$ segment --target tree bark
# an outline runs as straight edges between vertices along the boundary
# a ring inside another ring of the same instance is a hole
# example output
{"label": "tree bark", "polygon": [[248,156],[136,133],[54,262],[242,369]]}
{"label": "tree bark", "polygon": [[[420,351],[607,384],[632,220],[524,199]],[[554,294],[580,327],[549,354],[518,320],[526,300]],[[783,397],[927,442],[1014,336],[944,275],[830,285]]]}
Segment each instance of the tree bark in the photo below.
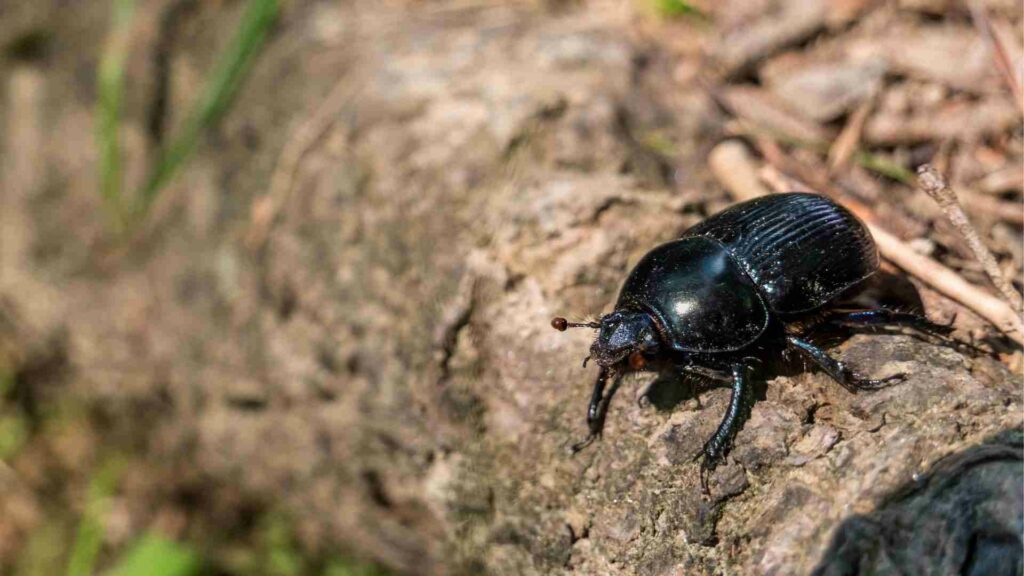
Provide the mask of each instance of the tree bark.
{"label": "tree bark", "polygon": [[[703,166],[722,117],[698,83],[672,84],[657,50],[636,46],[614,12],[545,16],[491,6],[457,17],[425,7],[408,14],[381,7],[314,9],[312,2],[292,4],[228,117],[181,177],[161,195],[152,223],[128,253],[111,250],[99,239],[87,250],[59,246],[40,261],[38,247],[70,230],[87,238],[103,238],[90,167],[65,161],[92,139],[85,105],[56,95],[73,82],[74,59],[58,61],[47,81],[55,130],[46,130],[46,182],[2,197],[2,213],[15,215],[26,240],[0,291],[36,333],[65,333],[73,386],[106,410],[121,429],[144,432],[149,457],[184,475],[167,479],[210,493],[210,515],[249,500],[290,510],[304,542],[312,548],[348,547],[408,574],[806,574],[821,562],[837,527],[853,514],[864,514],[943,457],[1021,424],[1018,381],[998,361],[900,335],[857,335],[832,352],[871,378],[906,372],[906,382],[874,393],[851,395],[820,374],[800,371],[767,380],[728,461],[711,476],[711,497],[702,496],[694,456],[714,430],[728,402],[728,389],[694,392],[683,383],[658,381],[652,406],[637,404],[642,379],[627,380],[611,408],[603,438],[573,458],[566,447],[585,436],[585,410],[596,368],[580,366],[590,343],[588,331],[555,332],[548,323],[556,314],[578,319],[607,311],[625,272],[643,253],[728,203]],[[298,150],[263,246],[242,243],[254,224],[247,211],[266,191],[280,154],[310,117],[322,123]],[[174,55],[171,68],[195,72],[217,40],[211,30]],[[315,112],[337,83],[350,83],[353,95],[323,118]],[[172,94],[196,93],[189,73],[171,81]],[[49,308],[26,285],[56,285]],[[32,152],[8,141],[8,155]]]}

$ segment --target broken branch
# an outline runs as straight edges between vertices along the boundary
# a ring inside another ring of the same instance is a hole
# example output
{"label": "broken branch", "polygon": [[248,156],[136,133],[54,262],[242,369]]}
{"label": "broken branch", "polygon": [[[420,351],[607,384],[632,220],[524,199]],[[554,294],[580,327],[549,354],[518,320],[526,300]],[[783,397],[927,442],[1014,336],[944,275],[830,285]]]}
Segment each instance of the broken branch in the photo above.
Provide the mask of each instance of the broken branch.
{"label": "broken branch", "polygon": [[1024,306],[1020,295],[1005,276],[991,252],[981,239],[975,228],[971,224],[956,196],[943,177],[930,164],[923,164],[917,171],[919,185],[940,207],[952,224],[962,235],[994,285],[1013,308],[1019,312]]}

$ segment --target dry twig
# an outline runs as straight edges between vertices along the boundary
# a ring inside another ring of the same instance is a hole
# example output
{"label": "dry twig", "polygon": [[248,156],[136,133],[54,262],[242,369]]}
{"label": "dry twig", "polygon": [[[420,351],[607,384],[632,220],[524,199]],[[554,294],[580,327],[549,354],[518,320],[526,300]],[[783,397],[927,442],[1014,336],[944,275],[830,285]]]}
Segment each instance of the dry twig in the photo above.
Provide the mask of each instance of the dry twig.
{"label": "dry twig", "polygon": [[963,279],[961,275],[930,258],[917,253],[911,246],[869,221],[868,225],[883,256],[907,272],[913,275],[941,293],[965,306],[990,322],[1016,342],[1024,346],[1024,326],[1014,311],[1005,302]]}
{"label": "dry twig", "polygon": [[1021,166],[1015,163],[1011,163],[1003,168],[987,174],[972,185],[975,188],[980,192],[991,195],[999,195],[1005,192],[1017,191],[1018,192],[1024,190],[1024,171]]}
{"label": "dry twig", "polygon": [[255,200],[251,208],[250,225],[246,239],[247,245],[256,251],[263,246],[275,222],[280,211],[286,203],[303,158],[312,147],[333,125],[338,115],[359,91],[360,85],[347,77],[343,77],[336,84],[310,117],[299,126],[290,136],[282,150],[272,175],[268,192]]}
{"label": "dry twig", "polygon": [[840,134],[833,143],[828,153],[829,171],[832,174],[838,173],[846,167],[858,148],[865,123],[874,105],[874,95],[863,102],[853,113]]}
{"label": "dry twig", "polygon": [[740,200],[748,200],[765,195],[771,192],[762,185],[759,179],[754,160],[747,146],[738,140],[727,140],[717,145],[710,153],[708,161],[711,171],[722,185],[736,198]]}
{"label": "dry twig", "polygon": [[930,164],[924,164],[917,169],[919,187],[936,201],[949,220],[965,239],[968,245],[992,282],[1009,304],[1020,312],[1024,306],[1020,295],[1013,287],[1011,283],[1003,274],[996,260],[968,219],[954,192],[948,185],[944,178]]}
{"label": "dry twig", "polygon": [[976,0],[969,0],[968,5],[974,23],[990,48],[997,68],[1004,81],[1008,86],[1017,104],[1024,110],[1024,91],[1021,84],[1021,79],[1011,57],[1003,43],[1003,40],[993,26],[984,7]]}

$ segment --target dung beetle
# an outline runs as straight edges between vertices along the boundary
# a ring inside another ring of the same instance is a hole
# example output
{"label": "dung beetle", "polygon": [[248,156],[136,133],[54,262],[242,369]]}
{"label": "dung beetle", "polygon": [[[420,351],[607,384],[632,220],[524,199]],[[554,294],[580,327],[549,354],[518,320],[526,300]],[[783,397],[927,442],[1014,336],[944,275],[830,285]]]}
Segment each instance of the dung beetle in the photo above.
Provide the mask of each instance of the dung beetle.
{"label": "dung beetle", "polygon": [[790,350],[797,351],[850,391],[871,390],[902,379],[902,373],[879,380],[859,378],[846,365],[806,339],[810,332],[821,325],[906,327],[934,335],[948,335],[952,328],[934,323],[923,316],[884,309],[840,311],[834,303],[874,273],[880,265],[877,250],[867,227],[848,210],[823,196],[805,193],[788,193],[768,196],[737,204],[687,230],[679,239],[655,247],[643,257],[626,278],[613,311],[594,322],[572,323],[563,318],[552,319],[553,328],[585,327],[599,330],[589,354],[600,367],[587,412],[588,437],[572,447],[574,454],[594,440],[601,432],[608,408],[624,374],[644,370],[674,370],[729,382],[733,394],[719,427],[703,447],[702,482],[727,453],[754,403],[747,373],[753,361]]}

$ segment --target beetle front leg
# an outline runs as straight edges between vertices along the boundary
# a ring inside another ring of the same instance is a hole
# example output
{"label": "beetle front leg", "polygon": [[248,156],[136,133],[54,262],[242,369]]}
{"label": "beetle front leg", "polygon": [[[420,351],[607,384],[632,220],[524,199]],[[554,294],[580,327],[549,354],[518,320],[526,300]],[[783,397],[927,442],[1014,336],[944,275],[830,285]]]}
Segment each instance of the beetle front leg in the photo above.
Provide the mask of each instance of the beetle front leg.
{"label": "beetle front leg", "polygon": [[587,413],[587,422],[589,430],[588,436],[583,440],[575,444],[571,448],[573,455],[590,444],[601,433],[610,403],[621,382],[621,375],[616,374],[607,395],[602,394],[609,378],[613,376],[609,368],[602,367],[595,382]]}
{"label": "beetle front leg", "polygon": [[813,361],[838,383],[852,392],[860,390],[875,390],[903,380],[906,375],[898,374],[877,380],[871,379],[859,378],[850,371],[843,362],[837,360],[820,348],[803,339],[791,335],[786,337],[788,343],[796,348]]}
{"label": "beetle front leg", "polygon": [[716,432],[706,443],[702,451],[703,459],[701,466],[701,482],[703,490],[707,493],[707,474],[713,471],[728,452],[736,435],[749,416],[751,405],[751,390],[747,378],[747,366],[737,363],[732,366],[732,393],[729,405],[721,422]]}
{"label": "beetle front leg", "polygon": [[588,407],[586,420],[589,427],[597,418],[599,409],[603,396],[603,391],[606,385],[609,375],[609,369],[602,367],[596,380]]}

